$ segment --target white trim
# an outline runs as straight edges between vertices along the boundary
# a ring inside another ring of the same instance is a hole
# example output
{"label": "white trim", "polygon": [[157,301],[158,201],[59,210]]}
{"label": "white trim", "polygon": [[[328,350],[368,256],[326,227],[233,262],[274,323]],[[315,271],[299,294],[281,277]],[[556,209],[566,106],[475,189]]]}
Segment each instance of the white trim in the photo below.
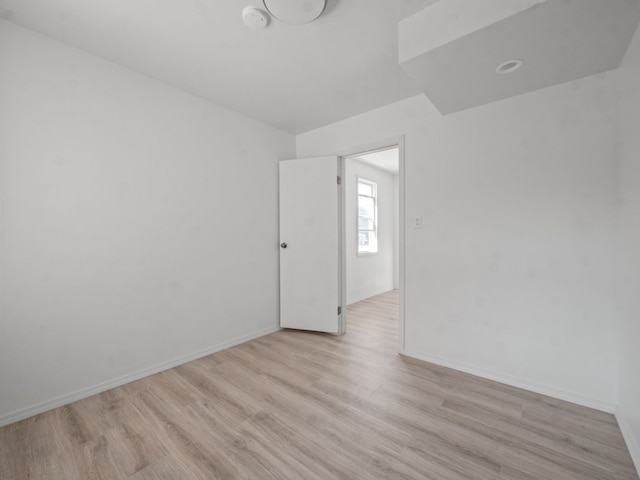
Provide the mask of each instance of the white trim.
{"label": "white trim", "polygon": [[346,269],[346,233],[347,229],[346,222],[346,164],[344,156],[338,156],[338,165],[341,181],[339,187],[339,236],[339,285],[341,313],[339,321],[339,334],[347,334],[347,292]]}
{"label": "white trim", "polygon": [[637,438],[635,437],[631,426],[624,415],[622,410],[619,406],[615,414],[619,426],[626,444],[637,471],[640,472],[640,444]]}
{"label": "white trim", "polygon": [[463,372],[494,381],[544,395],[608,413],[614,414],[617,408],[616,404],[592,398],[554,387],[525,381],[509,376],[487,371],[457,362],[444,359],[411,351],[405,351],[406,356]]}
{"label": "white trim", "polygon": [[397,142],[399,149],[398,195],[399,205],[398,219],[399,231],[398,246],[399,250],[398,254],[399,270],[399,316],[398,339],[398,350],[402,355],[405,351],[406,346],[405,335],[405,301],[406,295],[405,272],[405,230],[406,226],[405,209],[405,137],[401,136]]}
{"label": "white trim", "polygon": [[338,328],[337,335],[341,335],[346,333],[346,291],[344,267],[343,257],[345,248],[344,242],[346,224],[344,212],[345,198],[345,173],[344,162],[341,157],[336,155],[337,165],[337,170],[339,178],[337,195],[338,194],[338,278],[338,305],[339,309],[338,320]]}
{"label": "white trim", "polygon": [[363,301],[375,296],[394,290],[393,287],[392,288],[386,289],[379,292],[376,292],[371,294],[367,294],[357,297],[356,297],[349,302],[348,305],[352,305],[359,302]]}
{"label": "white trim", "polygon": [[270,327],[205,349],[126,375],[110,380],[64,395],[0,416],[0,427],[5,426],[47,411],[94,395],[131,382],[175,367],[220,351],[272,333],[279,331],[281,327]]}

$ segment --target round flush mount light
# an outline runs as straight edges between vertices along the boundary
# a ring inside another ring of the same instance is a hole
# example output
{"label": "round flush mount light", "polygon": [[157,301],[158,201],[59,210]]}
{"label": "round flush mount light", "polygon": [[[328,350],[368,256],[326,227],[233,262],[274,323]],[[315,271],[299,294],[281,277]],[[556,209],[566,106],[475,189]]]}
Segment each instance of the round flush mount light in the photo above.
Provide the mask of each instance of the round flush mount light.
{"label": "round flush mount light", "polygon": [[513,59],[502,63],[496,69],[496,74],[508,74],[514,72],[519,69],[524,65],[524,61],[520,59]]}
{"label": "round flush mount light", "polygon": [[262,10],[252,6],[248,6],[243,9],[242,16],[244,22],[246,26],[252,29],[261,29],[265,28],[268,24],[269,20],[269,16]]}
{"label": "round flush mount light", "polygon": [[312,22],[322,14],[326,5],[326,0],[263,0],[265,7],[273,17],[285,23],[292,24],[304,24]]}

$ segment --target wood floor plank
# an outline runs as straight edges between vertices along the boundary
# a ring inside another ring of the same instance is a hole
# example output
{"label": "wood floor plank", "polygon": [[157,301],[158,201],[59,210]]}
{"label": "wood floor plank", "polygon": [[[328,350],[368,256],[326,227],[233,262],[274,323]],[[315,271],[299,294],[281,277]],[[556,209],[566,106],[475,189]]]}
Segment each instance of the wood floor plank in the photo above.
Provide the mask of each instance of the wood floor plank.
{"label": "wood floor plank", "polygon": [[0,480],[169,480],[252,479],[267,480],[387,479],[410,480],[639,480],[614,416],[397,354],[397,332],[398,292],[391,291],[348,307],[348,334],[339,336],[289,330],[283,330],[0,429]]}

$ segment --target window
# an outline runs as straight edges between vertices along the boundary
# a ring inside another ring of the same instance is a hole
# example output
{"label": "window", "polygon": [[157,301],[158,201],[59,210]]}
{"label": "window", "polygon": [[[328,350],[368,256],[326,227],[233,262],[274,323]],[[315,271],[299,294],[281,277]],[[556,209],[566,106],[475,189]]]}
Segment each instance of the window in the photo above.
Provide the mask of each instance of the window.
{"label": "window", "polygon": [[357,182],[358,190],[358,216],[357,220],[358,224],[358,255],[369,254],[373,254],[378,252],[377,230],[377,183],[358,178]]}

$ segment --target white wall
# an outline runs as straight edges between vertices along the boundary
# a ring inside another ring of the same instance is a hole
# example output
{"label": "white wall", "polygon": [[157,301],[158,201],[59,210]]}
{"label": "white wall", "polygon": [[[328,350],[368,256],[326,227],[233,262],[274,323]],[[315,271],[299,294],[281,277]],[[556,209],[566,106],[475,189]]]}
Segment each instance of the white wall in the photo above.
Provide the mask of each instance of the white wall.
{"label": "white wall", "polygon": [[620,110],[620,171],[619,175],[620,197],[620,236],[617,250],[618,254],[621,341],[620,346],[620,380],[618,420],[637,467],[640,471],[640,273],[640,30],[638,30],[619,72],[621,93]]}
{"label": "white wall", "polygon": [[0,158],[2,162],[2,280],[4,297],[0,351],[0,423],[6,423],[69,400],[235,342],[272,331],[278,327],[278,260],[277,161],[295,156],[294,138],[290,135],[14,25],[0,23]]}
{"label": "white wall", "polygon": [[[395,258],[394,241],[397,212],[396,208],[394,182],[394,175],[361,162],[354,158],[346,159],[345,170],[346,248],[347,288],[347,303],[351,304],[390,290],[394,288],[394,267],[396,263]],[[377,183],[378,199],[378,244],[379,250],[377,254],[357,256],[357,176]]]}
{"label": "white wall", "polygon": [[[299,156],[312,156],[348,150],[405,134],[406,218],[401,221],[405,230],[406,350],[407,354],[612,412],[617,399],[617,344],[612,250],[616,188],[615,84],[611,74],[603,74],[443,117],[438,114],[424,96],[418,96],[296,137]],[[423,228],[415,231],[410,223],[417,216],[423,217]]]}

